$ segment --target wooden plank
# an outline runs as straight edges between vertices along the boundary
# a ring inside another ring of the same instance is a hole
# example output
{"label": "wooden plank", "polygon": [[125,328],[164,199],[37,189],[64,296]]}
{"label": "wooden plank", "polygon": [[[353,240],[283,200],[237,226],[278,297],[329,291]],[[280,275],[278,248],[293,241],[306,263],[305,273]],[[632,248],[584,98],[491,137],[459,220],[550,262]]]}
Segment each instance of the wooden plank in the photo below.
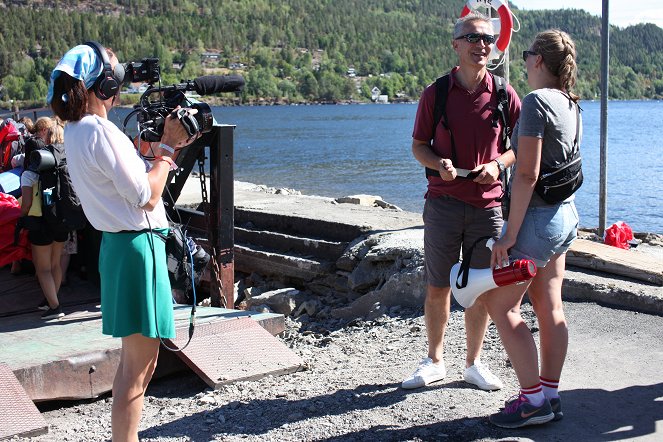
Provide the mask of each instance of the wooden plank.
{"label": "wooden plank", "polygon": [[663,261],[654,258],[650,255],[633,250],[626,250],[583,239],[576,239],[567,253],[566,263],[575,266],[619,275],[663,286]]}

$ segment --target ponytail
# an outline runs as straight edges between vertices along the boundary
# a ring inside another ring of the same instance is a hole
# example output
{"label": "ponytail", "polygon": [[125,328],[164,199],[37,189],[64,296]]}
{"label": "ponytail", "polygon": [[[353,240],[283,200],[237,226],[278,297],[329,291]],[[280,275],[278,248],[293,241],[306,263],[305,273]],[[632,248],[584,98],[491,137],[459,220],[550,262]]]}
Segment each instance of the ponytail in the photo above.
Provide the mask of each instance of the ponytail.
{"label": "ponytail", "polygon": [[574,102],[579,101],[579,96],[573,93],[572,90],[576,83],[577,74],[576,53],[575,43],[567,33],[556,29],[540,32],[535,38],[533,45],[534,51],[542,56],[545,65],[550,72],[559,79],[559,88],[566,91]]}

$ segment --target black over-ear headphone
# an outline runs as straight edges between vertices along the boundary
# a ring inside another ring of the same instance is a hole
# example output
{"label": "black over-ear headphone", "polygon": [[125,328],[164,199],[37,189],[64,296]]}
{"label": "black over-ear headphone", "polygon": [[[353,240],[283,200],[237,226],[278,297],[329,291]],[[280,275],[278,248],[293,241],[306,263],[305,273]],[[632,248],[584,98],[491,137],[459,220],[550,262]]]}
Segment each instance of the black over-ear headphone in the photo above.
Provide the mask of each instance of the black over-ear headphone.
{"label": "black over-ear headphone", "polygon": [[84,44],[93,48],[96,53],[100,58],[103,65],[103,70],[93,86],[95,94],[99,99],[104,100],[110,99],[117,94],[124,79],[125,73],[124,66],[118,62],[113,69],[112,67],[106,50],[102,45],[94,41],[89,41]]}

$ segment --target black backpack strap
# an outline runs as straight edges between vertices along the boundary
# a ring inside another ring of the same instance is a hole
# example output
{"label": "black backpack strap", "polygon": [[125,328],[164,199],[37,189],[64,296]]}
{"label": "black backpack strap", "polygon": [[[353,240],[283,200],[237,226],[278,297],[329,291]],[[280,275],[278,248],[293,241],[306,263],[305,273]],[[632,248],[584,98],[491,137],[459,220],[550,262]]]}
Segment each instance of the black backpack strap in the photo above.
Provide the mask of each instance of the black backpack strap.
{"label": "black backpack strap", "polygon": [[502,124],[501,139],[502,145],[506,151],[510,148],[510,143],[507,143],[512,132],[512,128],[510,120],[508,95],[506,85],[506,80],[502,77],[493,74],[493,79],[498,101],[497,108],[497,116],[496,114],[493,124],[497,123],[496,119],[499,118]]}
{"label": "black backpack strap", "polygon": [[574,142],[573,151],[573,155],[575,155],[579,150],[579,144],[580,122],[580,111],[581,109],[578,103],[572,100],[569,95],[569,97],[575,106],[576,110],[576,132]]}
{"label": "black backpack strap", "polygon": [[[452,162],[455,162],[455,148],[453,136],[447,122],[446,107],[450,78],[450,74],[446,74],[435,81],[435,102],[433,114],[433,120],[431,140],[431,146],[438,124],[441,122],[447,130],[449,130],[452,146]],[[433,176],[440,177],[439,171],[430,168],[426,168],[426,177]]]}

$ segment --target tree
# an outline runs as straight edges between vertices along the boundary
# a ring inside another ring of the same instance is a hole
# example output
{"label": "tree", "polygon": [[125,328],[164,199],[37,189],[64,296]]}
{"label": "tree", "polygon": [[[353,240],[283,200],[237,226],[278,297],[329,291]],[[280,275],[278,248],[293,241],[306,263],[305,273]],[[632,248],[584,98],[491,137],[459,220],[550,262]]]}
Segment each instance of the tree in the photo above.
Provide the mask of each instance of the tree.
{"label": "tree", "polygon": [[5,100],[13,99],[16,100],[24,100],[25,98],[24,92],[25,80],[21,77],[16,76],[12,75],[7,75],[3,80],[4,96]]}
{"label": "tree", "polygon": [[307,69],[308,70],[302,70],[298,76],[299,92],[307,99],[313,99],[318,97],[318,92],[319,86],[317,80],[311,71]]}
{"label": "tree", "polygon": [[276,79],[269,69],[257,68],[250,71],[246,82],[245,91],[248,95],[256,97],[267,98],[277,97],[279,93],[279,90],[277,86]]}

